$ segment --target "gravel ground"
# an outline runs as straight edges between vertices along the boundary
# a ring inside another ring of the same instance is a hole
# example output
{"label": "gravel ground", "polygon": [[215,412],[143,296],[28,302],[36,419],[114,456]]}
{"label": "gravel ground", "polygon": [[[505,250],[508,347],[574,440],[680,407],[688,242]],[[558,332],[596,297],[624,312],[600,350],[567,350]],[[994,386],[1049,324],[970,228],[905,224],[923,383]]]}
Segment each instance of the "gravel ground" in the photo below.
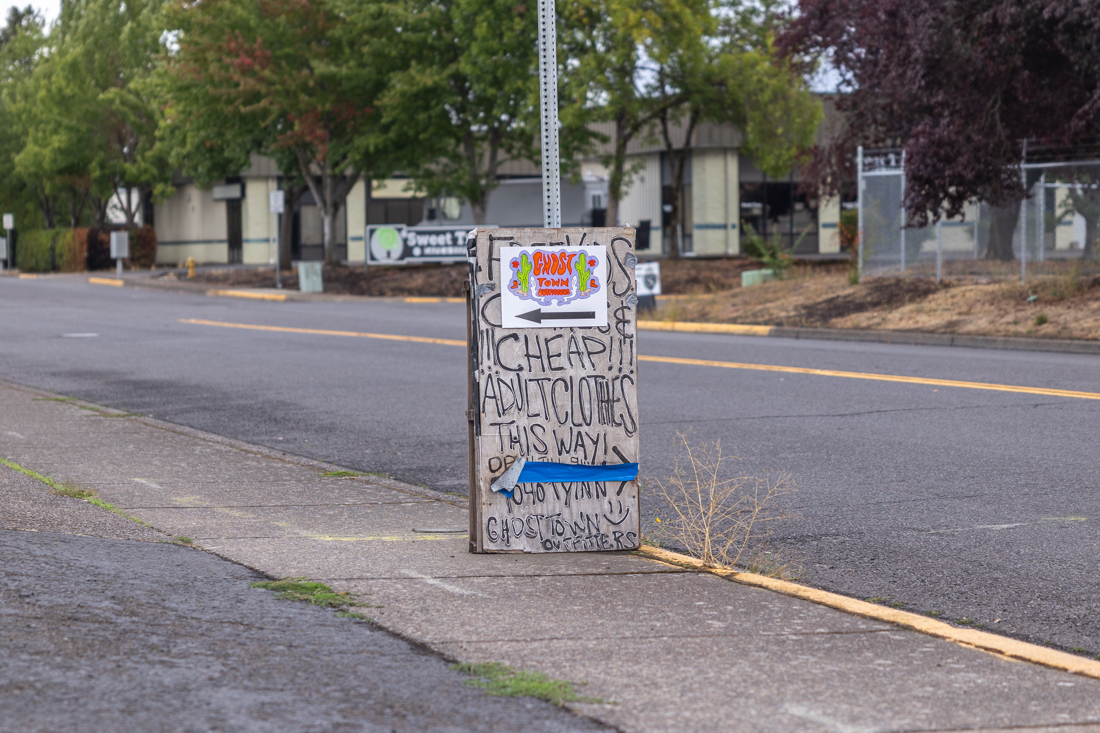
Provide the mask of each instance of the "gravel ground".
{"label": "gravel ground", "polygon": [[0,731],[190,732],[209,731],[593,731],[608,729],[544,702],[523,698],[495,698],[463,685],[464,677],[449,670],[443,660],[357,619],[337,617],[333,610],[278,599],[273,592],[249,587],[263,576],[211,554],[166,541],[166,536],[79,500],[52,495],[41,483],[6,469],[0,473]]}

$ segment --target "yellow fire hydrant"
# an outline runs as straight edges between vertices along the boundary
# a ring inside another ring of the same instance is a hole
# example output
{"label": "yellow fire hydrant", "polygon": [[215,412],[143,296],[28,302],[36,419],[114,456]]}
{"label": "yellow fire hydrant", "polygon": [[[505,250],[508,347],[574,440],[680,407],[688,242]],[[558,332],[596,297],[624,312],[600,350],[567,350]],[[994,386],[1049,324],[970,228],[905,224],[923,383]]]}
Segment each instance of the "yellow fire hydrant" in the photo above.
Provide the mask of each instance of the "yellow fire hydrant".
{"label": "yellow fire hydrant", "polygon": [[194,257],[189,257],[186,261],[187,273],[187,277],[190,279],[195,277],[195,261]]}

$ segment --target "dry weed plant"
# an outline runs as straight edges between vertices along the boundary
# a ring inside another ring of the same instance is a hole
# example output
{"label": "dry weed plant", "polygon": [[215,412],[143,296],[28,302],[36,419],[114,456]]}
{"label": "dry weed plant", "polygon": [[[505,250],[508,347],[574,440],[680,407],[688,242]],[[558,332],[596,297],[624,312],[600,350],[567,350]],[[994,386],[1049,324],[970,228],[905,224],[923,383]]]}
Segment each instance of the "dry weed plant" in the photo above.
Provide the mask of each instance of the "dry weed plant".
{"label": "dry weed plant", "polygon": [[657,540],[666,539],[680,544],[710,567],[735,568],[752,539],[765,533],[767,523],[783,518],[784,499],[797,490],[791,476],[783,472],[761,476],[740,475],[725,466],[732,460],[722,455],[721,442],[692,444],[691,434],[677,434],[673,475],[665,482],[657,482],[655,493],[666,501],[674,514],[658,521]]}

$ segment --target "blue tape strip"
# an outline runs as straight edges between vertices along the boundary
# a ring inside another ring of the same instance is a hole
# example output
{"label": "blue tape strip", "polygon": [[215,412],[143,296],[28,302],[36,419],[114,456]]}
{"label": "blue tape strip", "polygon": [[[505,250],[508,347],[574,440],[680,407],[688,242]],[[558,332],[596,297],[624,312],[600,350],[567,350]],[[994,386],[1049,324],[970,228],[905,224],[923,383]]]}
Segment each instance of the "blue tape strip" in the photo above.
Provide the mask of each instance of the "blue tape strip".
{"label": "blue tape strip", "polygon": [[626,463],[600,466],[527,461],[516,483],[531,483],[536,482],[553,483],[620,481],[634,480],[638,474],[638,463]]}

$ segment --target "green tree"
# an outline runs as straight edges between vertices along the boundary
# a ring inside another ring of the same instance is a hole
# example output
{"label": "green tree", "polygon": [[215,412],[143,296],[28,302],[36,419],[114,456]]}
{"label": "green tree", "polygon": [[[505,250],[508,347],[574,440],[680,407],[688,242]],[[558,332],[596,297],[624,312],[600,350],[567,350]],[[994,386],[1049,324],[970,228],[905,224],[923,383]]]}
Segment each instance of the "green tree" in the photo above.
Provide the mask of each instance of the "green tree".
{"label": "green tree", "polygon": [[416,187],[431,196],[449,195],[460,197],[470,204],[476,224],[485,224],[489,197],[498,184],[498,171],[507,161],[538,158],[537,16],[535,1],[518,3],[513,0],[411,0],[389,4],[379,17],[381,35],[391,39],[387,61],[395,71],[379,103],[387,133],[380,144],[405,153],[402,164]]}
{"label": "green tree", "polygon": [[[14,213],[22,228],[35,228],[28,221],[40,218],[42,206],[27,182],[15,172],[15,158],[25,145],[28,131],[24,119],[27,105],[33,103],[30,86],[35,66],[40,63],[45,42],[44,25],[41,15],[29,6],[23,9],[10,8],[6,25],[0,32],[0,198],[4,203],[6,211]],[[51,209],[48,200],[46,208]]]}
{"label": "green tree", "polygon": [[205,0],[201,3],[174,0],[167,11],[168,29],[175,40],[158,81],[167,103],[162,138],[188,173],[205,183],[246,167],[252,153],[272,156],[283,173],[305,183],[321,211],[326,262],[335,262],[335,221],[349,191],[361,175],[384,171],[384,158],[371,143],[374,98],[384,79],[362,61],[367,58],[363,28],[351,19],[357,15],[356,7],[344,7],[331,0]]}
{"label": "green tree", "polygon": [[684,91],[665,88],[658,69],[675,54],[679,45],[686,44],[685,55],[697,53],[703,27],[709,20],[705,0],[577,0],[562,7],[562,51],[565,57],[564,95],[571,105],[563,111],[563,117],[573,120],[610,123],[612,133],[600,161],[608,170],[609,198],[606,217],[610,226],[617,223],[619,206],[637,169],[629,165],[627,154],[630,144],[639,137],[652,136],[652,128],[666,111],[681,106],[686,98]]}
{"label": "green tree", "polygon": [[21,104],[23,123],[28,132],[25,144],[15,159],[16,171],[37,191],[48,226],[53,224],[59,200],[67,203],[69,223],[74,227],[80,223],[89,204],[98,223],[104,222],[109,201],[114,198],[132,226],[143,201],[168,184],[170,172],[155,151],[155,132],[159,110],[147,83],[160,49],[159,0],[76,0],[64,4],[61,17],[48,38],[49,51],[35,68]]}
{"label": "green tree", "polygon": [[664,106],[659,119],[662,139],[672,166],[672,187],[671,238],[668,249],[670,257],[679,257],[685,163],[692,154],[695,129],[700,122],[725,123],[737,127],[741,133],[740,150],[768,175],[777,178],[784,176],[813,142],[814,134],[822,118],[821,105],[810,93],[802,76],[791,64],[773,53],[769,42],[763,49],[737,47],[735,40],[727,37],[721,45],[714,39],[705,39],[700,50],[689,54],[685,45],[660,68],[661,93],[665,98],[680,96],[681,104]]}

